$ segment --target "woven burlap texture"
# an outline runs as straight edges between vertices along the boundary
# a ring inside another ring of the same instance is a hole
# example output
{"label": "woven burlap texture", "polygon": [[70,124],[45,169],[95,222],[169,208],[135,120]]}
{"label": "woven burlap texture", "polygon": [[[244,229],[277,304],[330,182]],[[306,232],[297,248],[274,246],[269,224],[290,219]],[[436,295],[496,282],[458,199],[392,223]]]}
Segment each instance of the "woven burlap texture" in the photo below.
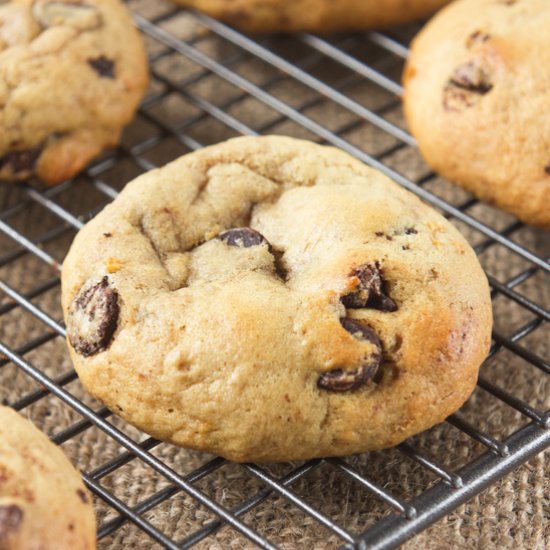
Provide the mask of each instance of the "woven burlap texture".
{"label": "woven burlap texture", "polygon": [[[402,546],[408,550],[478,549],[505,548],[542,550],[550,546],[550,466],[541,454]],[[312,506],[352,532],[360,533],[389,511],[389,507],[328,464],[324,464],[291,487]],[[343,542],[284,498],[271,496],[242,519],[281,548],[336,548]],[[9,238],[0,234],[0,257],[13,252],[9,262],[0,266],[0,279],[22,294],[44,284],[47,289],[32,299],[33,303],[55,319],[61,321],[56,269],[31,254],[17,254],[18,246]],[[52,237],[40,247],[61,262],[75,233],[71,227],[30,199],[24,190],[5,186],[0,187],[0,207],[19,205],[20,209],[6,219],[9,225],[33,241],[52,231]],[[362,473],[402,499],[409,499],[421,493],[438,479],[395,449],[349,458],[349,462]],[[482,376],[539,409],[550,409],[549,377],[510,351],[502,351],[482,368]],[[412,439],[412,445],[451,469],[457,469],[485,451],[483,447],[446,422]],[[144,514],[145,518],[176,541],[216,518],[184,493],[179,492]],[[169,485],[164,478],[136,458],[100,480],[103,485],[130,507]],[[527,422],[520,414],[479,388],[460,412],[463,417],[495,438],[503,438]],[[229,509],[264,487],[240,465],[227,464],[195,484],[206,494]],[[88,473],[124,451],[98,428],[91,427],[61,444],[75,466]],[[10,298],[0,295],[0,340],[16,350],[52,331],[21,307],[12,307]],[[22,411],[50,436],[54,436],[82,418],[60,400],[47,394]],[[61,190],[53,200],[76,216],[95,210],[107,201],[87,176]],[[52,378],[72,370],[62,337],[50,338],[29,353],[23,350],[25,359]],[[532,266],[499,244],[483,249],[479,258],[487,272],[502,282]],[[0,399],[12,404],[39,387],[12,363],[0,364]],[[535,317],[510,299],[494,297],[495,329],[507,337]],[[98,544],[101,549],[158,548],[160,546],[128,521]],[[160,443],[152,452],[183,476],[213,457]],[[197,115],[198,109],[178,93],[169,94],[151,110],[156,118],[171,126]],[[208,36],[189,16],[168,19],[164,27],[182,38],[204,35],[201,49],[216,58],[226,53],[218,40]],[[373,155],[391,146],[393,138],[364,122],[348,132],[345,138]],[[208,115],[185,129],[185,136],[202,144],[214,143],[237,134]],[[414,150],[406,147],[384,157],[384,162],[410,178],[420,178],[428,170]],[[258,125],[276,115],[256,100],[246,98],[229,108],[232,115],[247,124]],[[203,549],[249,548],[253,545],[236,531],[224,526],[196,546]],[[310,110],[307,115],[334,130],[352,121],[354,116],[328,101]],[[526,226],[513,234],[514,241],[543,257],[549,254],[549,234]],[[216,77],[207,77],[194,84],[190,93],[218,105],[220,96],[238,93]],[[179,54],[163,57],[154,67],[155,74],[180,79],[197,68]],[[141,170],[125,157],[99,177],[119,190]],[[550,288],[539,272],[518,286],[516,290],[547,308],[550,301]],[[142,156],[158,165],[188,151],[182,142],[169,137]],[[543,324],[518,343],[541,357],[548,357],[548,327]],[[308,100],[311,92],[286,77],[271,91],[291,103]],[[513,218],[488,206],[476,204],[470,213],[498,230],[507,226]],[[129,146],[160,131],[140,116],[125,133],[124,144]],[[468,195],[436,177],[425,186],[452,203],[459,204]],[[377,89],[366,82],[349,93],[372,109],[383,101]],[[309,138],[315,137],[292,122],[281,120],[272,125],[271,132]],[[238,67],[240,73],[259,81],[271,70],[250,59]],[[167,6],[142,0],[131,5],[143,14],[154,15]],[[95,499],[99,525],[118,516],[99,499]],[[76,380],[65,385],[68,391],[98,409]],[[138,441],[146,436],[112,416],[109,420]],[[474,245],[484,238],[463,223],[454,222]],[[276,476],[287,474],[295,465],[270,465],[265,468]],[[404,125],[398,104],[385,114],[393,123]],[[150,51],[159,53],[159,44],[149,43]],[[152,91],[163,87],[157,82],[152,83]]]}

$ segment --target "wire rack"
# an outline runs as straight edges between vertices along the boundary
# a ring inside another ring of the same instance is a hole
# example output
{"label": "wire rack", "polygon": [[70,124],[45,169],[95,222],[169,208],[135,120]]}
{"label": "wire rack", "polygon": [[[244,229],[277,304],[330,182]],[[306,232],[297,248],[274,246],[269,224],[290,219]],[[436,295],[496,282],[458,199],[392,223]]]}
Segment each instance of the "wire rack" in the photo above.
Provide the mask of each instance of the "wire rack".
{"label": "wire rack", "polygon": [[[128,3],[147,42],[153,83],[134,123],[128,128],[120,147],[104,155],[75,180],[41,192],[30,186],[0,186],[0,398],[36,421],[83,471],[86,484],[96,496],[101,547],[179,548],[198,547],[291,547],[394,548],[451,511],[550,445],[548,333],[548,236],[478,201],[435,176],[422,162],[402,121],[399,78],[415,26],[386,34],[374,32],[327,38],[307,34],[250,38],[202,14],[185,11],[167,3],[136,0]],[[238,134],[283,133],[338,146],[391,177],[447,216],[470,240],[487,272],[492,289],[495,323],[491,353],[482,369],[477,390],[466,405],[444,423],[388,451],[340,459],[329,459],[279,465],[232,464],[219,458],[180,449],[145,436],[116,417],[84,393],[66,355],[59,302],[59,272],[62,259],[76,231],[116,195],[126,182],[141,173],[187,152]]]}

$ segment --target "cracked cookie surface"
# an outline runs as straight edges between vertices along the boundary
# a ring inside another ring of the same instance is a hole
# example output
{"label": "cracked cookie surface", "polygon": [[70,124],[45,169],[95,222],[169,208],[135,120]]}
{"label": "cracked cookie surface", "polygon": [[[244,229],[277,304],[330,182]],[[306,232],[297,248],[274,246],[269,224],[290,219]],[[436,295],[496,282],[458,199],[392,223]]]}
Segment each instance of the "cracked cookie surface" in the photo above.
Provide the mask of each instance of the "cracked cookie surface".
{"label": "cracked cookie surface", "polygon": [[47,185],[53,185],[73,176],[104,149],[117,144],[123,127],[131,120],[147,84],[147,66],[143,43],[125,7],[117,0],[13,0],[0,6],[0,141],[0,181],[18,181],[35,177]]}
{"label": "cracked cookie surface", "polygon": [[180,0],[173,0],[178,4],[198,9],[212,16],[220,19],[236,27],[253,32],[266,32],[279,31],[286,32],[311,31],[325,33],[346,30],[357,30],[377,28],[414,21],[428,16],[451,0],[275,0]]}
{"label": "cracked cookie surface", "polygon": [[38,549],[43,550],[94,550],[96,546],[95,518],[91,497],[81,478],[62,451],[31,423],[19,415],[12,408],[0,406],[0,549],[7,550]]}
{"label": "cracked cookie surface", "polygon": [[546,116],[550,109],[550,3],[546,0],[519,0],[512,2],[497,0],[458,0],[435,16],[413,41],[411,53],[404,75],[405,94],[404,99],[405,113],[410,128],[426,161],[438,173],[484,200],[512,213],[524,222],[550,229],[550,117]]}
{"label": "cracked cookie surface", "polygon": [[491,307],[487,281],[471,248],[450,222],[379,173],[341,151],[290,138],[271,136],[255,138],[242,137],[189,154],[128,184],[121,194],[79,232],[62,266],[62,298],[71,356],[84,386],[118,415],[158,438],[241,461],[285,460],[347,454],[390,446],[441,421],[462,404],[474,388],[479,367],[489,348],[491,329]]}

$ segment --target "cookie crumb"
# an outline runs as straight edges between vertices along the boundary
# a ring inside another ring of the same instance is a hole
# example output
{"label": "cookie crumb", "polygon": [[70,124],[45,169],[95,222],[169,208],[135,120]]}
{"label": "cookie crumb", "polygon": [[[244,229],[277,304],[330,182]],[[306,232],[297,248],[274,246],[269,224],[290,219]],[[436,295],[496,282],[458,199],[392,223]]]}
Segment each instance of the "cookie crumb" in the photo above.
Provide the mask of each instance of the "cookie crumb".
{"label": "cookie crumb", "polygon": [[106,268],[108,272],[110,274],[118,272],[122,267],[122,261],[114,257],[109,257],[107,261]]}

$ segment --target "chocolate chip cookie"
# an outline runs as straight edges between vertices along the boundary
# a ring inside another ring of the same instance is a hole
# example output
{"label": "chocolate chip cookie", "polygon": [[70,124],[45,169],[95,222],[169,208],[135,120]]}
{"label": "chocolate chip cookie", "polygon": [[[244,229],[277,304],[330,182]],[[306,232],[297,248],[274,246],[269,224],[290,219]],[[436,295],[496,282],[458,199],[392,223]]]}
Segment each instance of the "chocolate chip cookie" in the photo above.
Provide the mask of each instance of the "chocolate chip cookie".
{"label": "chocolate chip cookie", "polygon": [[36,177],[47,185],[53,185],[73,176],[105,148],[118,144],[122,127],[130,121],[147,85],[146,57],[142,41],[125,7],[117,0],[13,0],[0,6],[0,180],[15,181]]}
{"label": "chocolate chip cookie", "polygon": [[405,96],[405,110],[410,128],[426,161],[435,171],[484,200],[512,213],[525,222],[550,229],[550,119],[547,114],[550,110],[550,3],[546,0],[458,0],[442,11],[423,29],[413,42],[411,55],[404,74]]}
{"label": "chocolate chip cookie", "polygon": [[31,423],[20,416],[11,408],[0,406],[0,549],[5,550],[92,550],[96,548],[95,520],[91,497],[80,477],[61,450]]}
{"label": "chocolate chip cookie", "polygon": [[280,31],[284,32],[311,31],[326,33],[344,30],[358,30],[382,27],[413,21],[430,15],[451,0],[272,0],[174,0],[179,4],[201,10],[232,25],[250,32],[263,32]]}
{"label": "chocolate chip cookie", "polygon": [[490,346],[491,308],[488,283],[472,249],[447,220],[387,178],[341,151],[289,137],[241,137],[188,155],[130,182],[117,198],[79,232],[65,260],[62,273],[62,299],[72,360],[85,387],[117,414],[159,439],[215,453],[236,461],[274,461],[338,455],[388,447],[443,420],[466,400],[475,386],[478,369]]}

